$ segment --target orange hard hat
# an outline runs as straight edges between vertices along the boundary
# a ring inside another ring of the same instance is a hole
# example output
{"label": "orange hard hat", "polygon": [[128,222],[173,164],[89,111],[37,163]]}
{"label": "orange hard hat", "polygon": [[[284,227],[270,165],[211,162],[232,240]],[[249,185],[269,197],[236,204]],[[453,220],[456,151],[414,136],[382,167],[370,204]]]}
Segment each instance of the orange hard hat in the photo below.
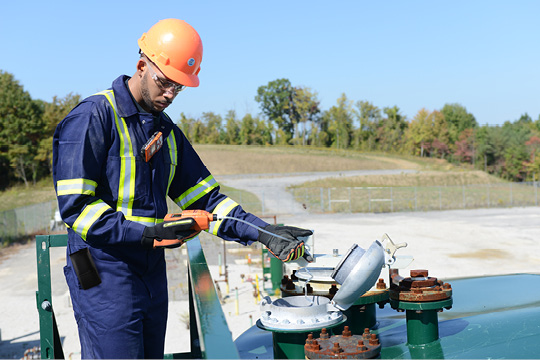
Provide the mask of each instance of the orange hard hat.
{"label": "orange hard hat", "polygon": [[197,87],[199,83],[198,75],[203,52],[202,42],[199,35],[195,29],[183,20],[173,19],[166,19],[160,21],[151,27],[146,34],[145,32],[138,41],[139,46],[141,50],[161,71],[168,79],[180,84],[191,87]]}

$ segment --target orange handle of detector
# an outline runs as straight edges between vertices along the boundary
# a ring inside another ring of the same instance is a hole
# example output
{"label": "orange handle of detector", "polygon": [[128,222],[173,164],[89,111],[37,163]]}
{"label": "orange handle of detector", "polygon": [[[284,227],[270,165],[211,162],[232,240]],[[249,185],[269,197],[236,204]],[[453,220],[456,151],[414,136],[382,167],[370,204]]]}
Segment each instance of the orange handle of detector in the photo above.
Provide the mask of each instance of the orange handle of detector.
{"label": "orange handle of detector", "polygon": [[165,215],[164,221],[171,221],[178,220],[184,218],[193,218],[196,224],[190,229],[198,232],[209,229],[210,223],[211,221],[215,221],[217,217],[213,214],[203,210],[185,210],[180,213],[173,213]]}

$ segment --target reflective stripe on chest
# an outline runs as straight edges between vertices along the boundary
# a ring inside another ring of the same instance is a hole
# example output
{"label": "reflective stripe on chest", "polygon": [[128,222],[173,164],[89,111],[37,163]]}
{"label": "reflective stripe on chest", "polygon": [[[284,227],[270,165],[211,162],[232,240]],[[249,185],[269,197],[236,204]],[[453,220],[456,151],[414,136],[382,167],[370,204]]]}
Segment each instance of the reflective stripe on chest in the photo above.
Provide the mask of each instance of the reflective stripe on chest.
{"label": "reflective stripe on chest", "polygon": [[[116,206],[116,211],[121,211],[128,220],[137,222],[147,226],[155,224],[163,220],[147,217],[133,216],[133,203],[135,198],[136,186],[136,153],[125,119],[117,115],[117,106],[114,94],[112,90],[106,90],[95,94],[105,96],[111,106],[113,111],[116,129],[118,133],[119,141],[120,170],[118,188],[118,198]],[[171,163],[167,185],[167,193],[172,181],[177,163],[176,140],[174,136],[174,131],[171,131],[166,140],[169,149],[168,153]]]}

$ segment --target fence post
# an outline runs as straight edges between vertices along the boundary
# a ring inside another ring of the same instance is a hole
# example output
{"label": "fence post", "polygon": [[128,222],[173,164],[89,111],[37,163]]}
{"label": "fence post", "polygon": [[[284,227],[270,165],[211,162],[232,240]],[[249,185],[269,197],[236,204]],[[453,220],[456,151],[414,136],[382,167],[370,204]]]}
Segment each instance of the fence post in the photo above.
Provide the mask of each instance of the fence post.
{"label": "fence post", "polygon": [[351,187],[348,187],[349,201],[349,212],[352,213],[352,204],[351,191]]}
{"label": "fence post", "polygon": [[331,212],[331,188],[328,188],[328,211]]}
{"label": "fence post", "polygon": [[513,184],[511,181],[510,186],[510,206],[513,206]]}
{"label": "fence post", "polygon": [[321,212],[325,213],[324,212],[324,200],[323,189],[321,186],[320,191],[320,196]]}
{"label": "fence post", "polygon": [[265,193],[263,188],[262,193],[262,200],[261,204],[262,208],[262,214],[264,217],[265,213]]}
{"label": "fence post", "polygon": [[391,212],[393,212],[393,187],[390,187],[390,191],[391,203]]}
{"label": "fence post", "polygon": [[533,183],[532,185],[534,186],[535,202],[535,206],[539,205],[538,204],[537,199],[537,188],[536,177],[536,173],[533,173]]}
{"label": "fence post", "polygon": [[415,211],[417,211],[417,188],[415,185],[414,190],[414,197],[415,207]]}
{"label": "fence post", "polygon": [[465,185],[462,185],[462,205],[464,209],[465,207]]}
{"label": "fence post", "polygon": [[490,192],[489,190],[490,184],[487,184],[486,189],[487,187],[487,203],[489,209],[490,206]]}
{"label": "fence post", "polygon": [[442,191],[440,186],[438,187],[439,189],[439,209],[442,210]]}
{"label": "fence post", "polygon": [[371,190],[372,189],[368,188],[368,197],[369,199],[368,204],[369,212],[371,212]]}
{"label": "fence post", "polygon": [[538,207],[538,183],[537,178],[538,180],[538,176],[536,173],[534,179],[534,202]]}

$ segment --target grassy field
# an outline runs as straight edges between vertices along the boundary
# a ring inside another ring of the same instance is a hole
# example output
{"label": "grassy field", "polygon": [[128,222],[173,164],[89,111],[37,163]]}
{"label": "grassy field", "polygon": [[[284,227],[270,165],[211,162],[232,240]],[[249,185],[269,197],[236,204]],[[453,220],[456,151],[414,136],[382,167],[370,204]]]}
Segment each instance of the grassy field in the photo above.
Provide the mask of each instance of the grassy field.
{"label": "grassy field", "polygon": [[194,147],[211,172],[215,175],[277,173],[311,172],[330,171],[340,171],[366,169],[378,170],[387,169],[422,169],[441,166],[438,161],[418,161],[413,158],[403,158],[381,154],[369,154],[350,151],[340,151],[328,149],[316,149],[296,147],[233,146],[211,145],[199,145]]}
{"label": "grassy field", "polygon": [[397,187],[426,186],[445,186],[468,185],[484,184],[503,183],[504,181],[494,176],[488,174],[482,171],[467,171],[459,170],[437,171],[428,170],[421,173],[407,173],[396,175],[374,175],[339,178],[330,178],[312,181],[296,186],[297,188],[302,187],[367,187]]}
{"label": "grassy field", "polygon": [[55,199],[55,194],[53,186],[52,177],[40,181],[35,185],[31,185],[27,187],[21,184],[21,185],[14,186],[4,191],[0,192],[0,211],[3,211],[17,208],[29,205],[46,202]]}
{"label": "grassy field", "polygon": [[[351,178],[347,179],[333,179],[305,184],[301,187],[350,187],[373,186],[410,186],[415,184],[432,185],[444,185],[498,182],[501,181],[482,172],[459,169],[443,160],[399,156],[328,149],[318,149],[295,147],[244,146],[209,145],[196,145],[195,148],[210,171],[215,175],[266,173],[284,173],[359,170],[405,169],[430,171],[426,173],[405,175]],[[27,187],[23,185],[16,186],[0,193],[0,211],[12,209],[56,199],[52,184],[52,178],[41,180],[37,185]],[[252,195],[241,191],[235,198],[249,197]],[[238,190],[227,189],[228,194]]]}

